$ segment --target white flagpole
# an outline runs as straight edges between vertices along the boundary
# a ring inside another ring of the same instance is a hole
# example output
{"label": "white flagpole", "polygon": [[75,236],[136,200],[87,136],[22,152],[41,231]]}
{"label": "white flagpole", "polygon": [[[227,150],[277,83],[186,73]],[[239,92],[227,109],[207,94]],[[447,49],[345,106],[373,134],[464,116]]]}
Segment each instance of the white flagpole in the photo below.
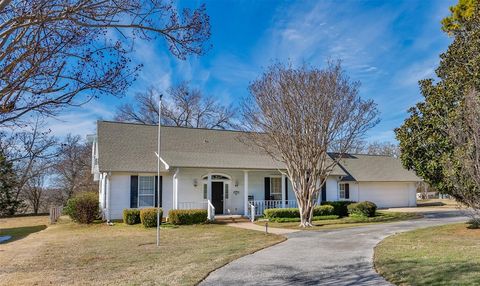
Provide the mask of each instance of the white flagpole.
{"label": "white flagpole", "polygon": [[157,138],[158,142],[157,147],[157,234],[156,232],[157,238],[157,247],[161,246],[160,245],[160,218],[161,220],[160,213],[160,192],[161,188],[160,171],[160,154],[161,140],[160,142],[161,134],[161,118],[162,96],[163,96],[161,93],[159,101],[158,123],[158,134]]}

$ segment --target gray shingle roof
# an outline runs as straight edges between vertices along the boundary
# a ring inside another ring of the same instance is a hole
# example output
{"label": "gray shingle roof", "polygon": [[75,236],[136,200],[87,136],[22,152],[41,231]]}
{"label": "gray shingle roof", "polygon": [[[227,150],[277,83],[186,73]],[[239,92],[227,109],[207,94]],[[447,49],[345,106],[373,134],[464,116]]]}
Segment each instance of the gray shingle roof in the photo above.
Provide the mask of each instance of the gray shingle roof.
{"label": "gray shingle roof", "polygon": [[348,172],[349,176],[345,177],[343,180],[381,182],[391,181],[398,182],[416,182],[422,180],[412,172],[404,168],[399,159],[387,156],[371,155],[350,154],[341,159],[340,163],[343,168]]}
{"label": "gray shingle roof", "polygon": [[[162,126],[161,137],[161,156],[171,167],[191,167],[235,169],[285,169],[284,164],[274,160],[268,155],[256,147],[247,145],[241,141],[243,132]],[[157,163],[155,153],[157,149],[157,130],[158,126],[104,121],[98,121],[97,128],[99,158],[98,162],[100,171],[151,172],[157,172]],[[334,175],[346,175],[342,169],[337,167],[334,171]]]}
{"label": "gray shingle roof", "polygon": [[[229,131],[162,126],[161,147],[161,157],[172,167],[189,167],[227,169],[285,169],[284,164],[274,160],[257,147],[247,145],[240,140],[244,133],[236,131]],[[155,153],[157,149],[157,125],[149,125],[103,121],[97,121],[98,154],[99,171],[156,172],[157,164]],[[340,166],[335,169],[332,175],[347,176],[351,179],[359,181],[420,181],[412,172],[405,170],[398,159],[383,156],[352,155],[343,159]]]}

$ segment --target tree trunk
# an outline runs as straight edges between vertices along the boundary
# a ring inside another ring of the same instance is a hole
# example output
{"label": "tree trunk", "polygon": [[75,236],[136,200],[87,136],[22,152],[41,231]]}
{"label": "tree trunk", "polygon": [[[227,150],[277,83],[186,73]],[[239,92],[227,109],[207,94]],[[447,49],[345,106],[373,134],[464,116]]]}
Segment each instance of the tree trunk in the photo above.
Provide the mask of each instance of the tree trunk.
{"label": "tree trunk", "polygon": [[299,205],[300,219],[300,227],[312,227],[312,219],[314,204],[310,201],[308,201],[304,202],[297,199]]}

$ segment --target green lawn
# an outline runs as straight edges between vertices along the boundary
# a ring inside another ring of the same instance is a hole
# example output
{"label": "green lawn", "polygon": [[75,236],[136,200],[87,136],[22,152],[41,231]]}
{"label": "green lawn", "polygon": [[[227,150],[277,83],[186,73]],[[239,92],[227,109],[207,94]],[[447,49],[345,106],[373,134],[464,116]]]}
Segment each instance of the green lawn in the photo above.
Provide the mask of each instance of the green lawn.
{"label": "green lawn", "polygon": [[[374,217],[345,217],[336,219],[313,221],[313,227],[307,228],[309,230],[313,230],[332,229],[350,227],[370,224],[377,223],[381,223],[420,218],[423,216],[415,213],[391,212],[381,211],[377,211],[377,215]],[[269,227],[280,228],[297,229],[301,229],[298,222],[268,222]],[[255,223],[262,226],[266,224],[262,221],[258,221]]]}
{"label": "green lawn", "polygon": [[155,246],[156,236],[155,229],[146,229],[139,225],[130,226],[118,223],[111,227],[104,224],[84,225],[77,225],[63,218],[59,223],[46,229],[10,243],[0,244],[0,281],[6,284],[39,285],[194,285],[200,281],[210,272],[237,258],[282,241],[285,237],[214,224],[161,228],[161,248]]}
{"label": "green lawn", "polygon": [[21,239],[33,233],[43,230],[47,228],[48,220],[48,216],[43,215],[41,216],[30,216],[20,217],[4,218],[0,218],[0,236],[10,236],[13,238],[3,243],[10,243],[16,240]]}
{"label": "green lawn", "polygon": [[466,224],[455,224],[421,229],[395,235],[384,240],[376,247],[374,257],[376,270],[392,283],[399,285],[479,285],[480,281],[480,229],[468,229]]}

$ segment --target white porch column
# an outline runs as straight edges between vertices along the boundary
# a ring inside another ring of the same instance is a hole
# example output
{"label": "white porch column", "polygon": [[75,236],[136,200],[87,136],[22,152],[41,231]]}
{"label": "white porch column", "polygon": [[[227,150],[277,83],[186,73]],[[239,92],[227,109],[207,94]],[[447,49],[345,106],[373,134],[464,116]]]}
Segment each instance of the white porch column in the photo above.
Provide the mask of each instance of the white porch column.
{"label": "white porch column", "polygon": [[211,203],[212,199],[212,177],[211,173],[208,173],[207,182],[207,198]]}
{"label": "white porch column", "polygon": [[111,219],[110,199],[111,195],[110,180],[110,174],[106,174],[106,195],[106,220],[109,222]]}
{"label": "white porch column", "polygon": [[244,215],[247,216],[248,216],[248,181],[248,171],[244,170]]}
{"label": "white porch column", "polygon": [[179,168],[177,168],[173,176],[173,195],[172,199],[173,203],[173,209],[178,209],[178,180]]}
{"label": "white porch column", "polygon": [[281,180],[281,190],[282,204],[282,208],[285,208],[286,192],[285,178],[286,178],[285,174],[282,173]]}

